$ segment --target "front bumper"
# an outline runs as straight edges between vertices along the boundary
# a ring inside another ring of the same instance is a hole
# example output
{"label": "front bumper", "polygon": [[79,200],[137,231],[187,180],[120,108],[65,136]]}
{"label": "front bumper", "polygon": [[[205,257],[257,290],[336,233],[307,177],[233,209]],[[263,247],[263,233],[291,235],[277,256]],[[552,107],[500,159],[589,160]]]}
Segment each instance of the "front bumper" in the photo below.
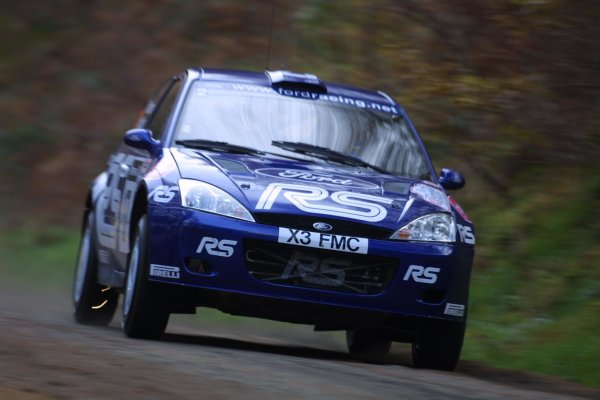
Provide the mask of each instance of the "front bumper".
{"label": "front bumper", "polygon": [[[352,246],[344,251],[316,249],[305,246],[281,243],[281,234],[286,228],[238,220],[193,210],[161,207],[149,207],[150,233],[149,260],[151,267],[150,279],[157,282],[288,301],[299,302],[394,314],[409,317],[424,317],[463,321],[466,315],[470,274],[473,257],[473,247],[459,244],[422,243],[369,239],[367,249],[361,247],[362,254],[352,254]],[[370,259],[386,261],[376,264],[381,278],[375,279],[376,271],[363,266]],[[256,273],[257,250],[263,249],[261,262],[264,267],[261,273]],[[269,263],[276,263],[279,258],[279,265],[268,267]]]}

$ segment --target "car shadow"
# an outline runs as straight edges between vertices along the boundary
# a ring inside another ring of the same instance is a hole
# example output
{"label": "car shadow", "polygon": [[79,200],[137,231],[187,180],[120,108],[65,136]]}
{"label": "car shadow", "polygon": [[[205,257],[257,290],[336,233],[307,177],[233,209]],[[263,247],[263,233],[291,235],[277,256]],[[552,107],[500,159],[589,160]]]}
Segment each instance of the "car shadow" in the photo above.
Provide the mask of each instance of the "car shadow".
{"label": "car shadow", "polygon": [[[345,352],[324,349],[310,346],[281,343],[269,343],[261,342],[259,338],[244,339],[233,337],[229,334],[222,336],[186,333],[175,333],[167,332],[162,337],[160,341],[164,343],[199,346],[248,352],[254,352],[309,359],[372,364],[372,365],[412,367],[410,347],[405,344],[393,344],[391,353],[381,360],[358,359]],[[461,359],[454,373],[502,385],[524,390],[529,390],[587,398],[600,399],[600,391],[596,388],[578,384],[554,377],[527,372],[493,367],[482,363]],[[112,326],[107,329],[117,331],[121,328]],[[293,341],[294,337],[288,340]],[[269,340],[268,336],[265,340]]]}
{"label": "car shadow", "polygon": [[354,357],[347,353],[333,350],[327,350],[308,346],[267,343],[228,337],[223,337],[203,335],[175,333],[166,333],[162,336],[161,341],[181,344],[185,344],[251,352],[257,352],[284,356],[333,361],[357,362],[381,365],[397,365],[410,366],[410,362],[406,354],[393,352],[384,358],[379,360]]}
{"label": "car shadow", "polygon": [[[236,338],[174,333],[166,333],[160,341],[175,343],[214,347],[241,351],[256,352],[309,359],[372,364],[372,365],[412,367],[410,347],[404,344],[394,344],[390,353],[385,358],[378,360],[356,358],[347,353],[333,350],[328,350],[300,345],[262,343],[250,340],[244,340]],[[481,363],[465,360],[461,360],[454,373],[523,390],[531,390],[587,398],[599,398],[600,391],[596,389],[557,378],[521,371],[496,368]]]}

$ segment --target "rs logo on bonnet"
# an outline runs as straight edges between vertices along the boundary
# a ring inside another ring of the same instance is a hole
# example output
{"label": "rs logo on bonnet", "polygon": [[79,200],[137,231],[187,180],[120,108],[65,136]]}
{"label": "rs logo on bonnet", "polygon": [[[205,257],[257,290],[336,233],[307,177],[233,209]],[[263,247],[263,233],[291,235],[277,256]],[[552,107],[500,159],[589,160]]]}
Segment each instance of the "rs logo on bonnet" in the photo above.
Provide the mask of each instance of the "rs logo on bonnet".
{"label": "rs logo on bonnet", "polygon": [[384,220],[387,215],[387,209],[380,204],[389,206],[393,199],[366,194],[346,191],[337,191],[332,193],[320,187],[281,183],[270,183],[261,196],[256,206],[256,210],[268,210],[272,208],[277,198],[282,197],[303,212],[341,217],[370,222],[378,222]]}

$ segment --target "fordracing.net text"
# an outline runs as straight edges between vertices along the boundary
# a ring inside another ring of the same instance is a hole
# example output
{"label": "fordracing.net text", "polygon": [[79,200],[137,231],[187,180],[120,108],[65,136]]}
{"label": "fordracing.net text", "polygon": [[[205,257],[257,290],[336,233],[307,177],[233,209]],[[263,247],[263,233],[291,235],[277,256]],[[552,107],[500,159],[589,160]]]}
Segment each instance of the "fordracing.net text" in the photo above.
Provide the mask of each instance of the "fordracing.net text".
{"label": "fordracing.net text", "polygon": [[289,89],[280,87],[275,89],[256,85],[238,84],[232,84],[232,88],[237,91],[271,94],[275,92],[281,95],[289,97],[301,98],[313,100],[321,100],[344,105],[354,106],[359,108],[376,110],[396,114],[400,114],[396,107],[389,104],[385,104],[376,102],[371,102],[363,100],[339,95],[335,95],[311,92],[305,90]]}

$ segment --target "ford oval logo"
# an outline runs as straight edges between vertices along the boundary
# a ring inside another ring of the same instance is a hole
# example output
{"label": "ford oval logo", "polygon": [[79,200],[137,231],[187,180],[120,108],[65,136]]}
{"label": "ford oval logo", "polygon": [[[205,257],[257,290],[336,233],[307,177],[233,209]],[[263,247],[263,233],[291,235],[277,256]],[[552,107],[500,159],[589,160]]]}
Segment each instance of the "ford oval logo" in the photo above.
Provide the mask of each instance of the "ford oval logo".
{"label": "ford oval logo", "polygon": [[254,171],[259,174],[269,176],[280,180],[282,179],[303,182],[309,182],[319,184],[341,186],[352,188],[377,189],[381,186],[364,180],[356,178],[356,174],[335,174],[329,170],[303,170],[279,168],[262,168]]}
{"label": "ford oval logo", "polygon": [[333,229],[333,227],[329,224],[322,222],[317,222],[313,224],[313,226],[314,228],[320,231],[329,231]]}

